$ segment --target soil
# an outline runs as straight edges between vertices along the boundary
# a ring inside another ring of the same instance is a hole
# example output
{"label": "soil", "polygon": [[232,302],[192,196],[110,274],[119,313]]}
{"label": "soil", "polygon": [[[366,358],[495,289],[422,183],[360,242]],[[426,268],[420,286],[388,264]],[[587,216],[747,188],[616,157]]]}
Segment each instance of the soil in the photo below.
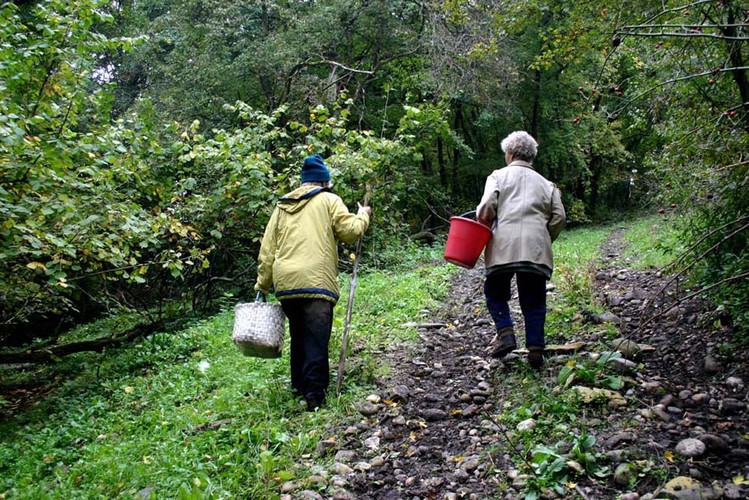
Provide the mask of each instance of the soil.
{"label": "soil", "polygon": [[[603,479],[579,475],[562,496],[547,491],[545,497],[597,499],[614,498],[748,498],[749,490],[741,479],[749,477],[749,416],[747,412],[748,350],[730,343],[731,332],[714,313],[714,307],[700,299],[684,300],[690,293],[679,287],[679,281],[653,271],[628,269],[620,231],[614,231],[603,247],[595,275],[595,291],[608,310],[603,316],[580,311],[590,322],[612,321],[624,337],[637,343],[631,366],[622,368],[633,383],[619,391],[627,405],[611,409],[604,406],[582,412],[577,418],[596,438],[595,453],[611,472]],[[505,400],[514,388],[503,382],[510,370],[530,372],[523,354],[508,362],[493,360],[488,354],[495,331],[483,301],[483,277],[481,263],[476,269],[463,271],[455,276],[449,299],[418,328],[420,341],[410,346],[394,345],[381,355],[391,367],[390,376],[379,381],[376,393],[360,404],[361,420],[342,431],[348,438],[331,449],[344,480],[332,498],[388,499],[485,498],[523,498],[525,489],[517,482],[518,456],[511,448],[507,430],[499,426],[494,417],[502,413]],[[560,354],[548,360],[537,381],[555,386],[558,374],[569,356]],[[569,340],[586,342],[587,351],[576,355],[588,356],[604,349],[609,340],[588,337]],[[642,473],[645,463],[657,466],[662,474]],[[513,309],[523,331],[515,296]]]}

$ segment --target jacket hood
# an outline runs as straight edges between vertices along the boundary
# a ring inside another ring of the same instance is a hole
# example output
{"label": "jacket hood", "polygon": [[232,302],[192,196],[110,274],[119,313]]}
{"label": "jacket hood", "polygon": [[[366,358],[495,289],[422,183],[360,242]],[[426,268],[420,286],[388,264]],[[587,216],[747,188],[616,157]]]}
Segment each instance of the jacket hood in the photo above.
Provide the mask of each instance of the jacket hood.
{"label": "jacket hood", "polygon": [[278,208],[288,213],[296,213],[304,208],[311,198],[322,192],[330,192],[329,188],[312,185],[303,185],[280,198],[277,204]]}

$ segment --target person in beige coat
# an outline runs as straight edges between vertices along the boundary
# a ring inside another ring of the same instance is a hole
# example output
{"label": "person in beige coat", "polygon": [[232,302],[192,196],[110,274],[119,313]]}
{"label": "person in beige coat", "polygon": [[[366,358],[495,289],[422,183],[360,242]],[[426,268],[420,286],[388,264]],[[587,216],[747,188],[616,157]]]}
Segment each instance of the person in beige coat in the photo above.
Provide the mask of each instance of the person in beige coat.
{"label": "person in beige coat", "polygon": [[301,175],[302,185],[279,199],[265,230],[258,259],[258,275],[254,290],[267,295],[272,286],[288,320],[291,339],[290,352],[291,385],[294,393],[305,398],[308,410],[312,411],[323,404],[329,383],[329,365],[328,350],[333,321],[333,309],[339,297],[338,272],[338,242],[355,243],[369,227],[371,207],[360,207],[357,214],[350,213],[340,197],[330,190],[331,174],[320,155],[311,155],[304,160]]}
{"label": "person in beige coat", "polygon": [[508,165],[491,173],[487,178],[482,199],[477,208],[477,220],[492,228],[492,237],[485,250],[486,279],[484,289],[488,309],[495,323],[498,341],[491,354],[494,358],[503,358],[518,347],[508,303],[511,297],[511,280],[516,277],[520,305],[525,322],[526,346],[529,351],[528,358],[532,368],[539,369],[543,366],[543,352],[545,348],[544,327],[546,312],[546,281],[550,279],[553,271],[552,243],[565,225],[566,217],[559,189],[535,170],[532,165],[537,153],[537,141],[525,131],[515,131],[500,142]]}

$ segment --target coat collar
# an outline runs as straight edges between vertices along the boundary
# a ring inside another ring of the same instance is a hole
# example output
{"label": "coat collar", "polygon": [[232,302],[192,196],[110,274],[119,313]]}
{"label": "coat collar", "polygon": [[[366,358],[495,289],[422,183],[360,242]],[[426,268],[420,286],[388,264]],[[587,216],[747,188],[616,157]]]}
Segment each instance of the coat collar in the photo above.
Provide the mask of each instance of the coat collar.
{"label": "coat collar", "polygon": [[508,166],[513,166],[526,167],[535,170],[532,165],[531,163],[521,160],[513,160]]}

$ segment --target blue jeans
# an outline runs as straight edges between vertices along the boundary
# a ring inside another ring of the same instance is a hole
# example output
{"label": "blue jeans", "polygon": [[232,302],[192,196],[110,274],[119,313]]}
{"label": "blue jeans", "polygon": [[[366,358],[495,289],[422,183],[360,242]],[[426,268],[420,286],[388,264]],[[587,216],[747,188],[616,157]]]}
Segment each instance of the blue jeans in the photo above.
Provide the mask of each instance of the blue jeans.
{"label": "blue jeans", "polygon": [[508,303],[511,297],[511,283],[513,276],[517,276],[517,285],[520,305],[525,322],[526,347],[545,347],[544,332],[544,327],[546,311],[546,278],[539,274],[524,272],[515,272],[503,273],[499,272],[487,276],[484,286],[484,291],[488,310],[494,321],[497,331],[507,327],[513,327],[513,324]]}
{"label": "blue jeans", "polygon": [[291,340],[290,351],[290,365],[292,389],[296,394],[308,399],[323,401],[330,381],[328,351],[333,319],[333,303],[327,300],[298,298],[281,300],[282,309],[289,320],[289,327]]}

